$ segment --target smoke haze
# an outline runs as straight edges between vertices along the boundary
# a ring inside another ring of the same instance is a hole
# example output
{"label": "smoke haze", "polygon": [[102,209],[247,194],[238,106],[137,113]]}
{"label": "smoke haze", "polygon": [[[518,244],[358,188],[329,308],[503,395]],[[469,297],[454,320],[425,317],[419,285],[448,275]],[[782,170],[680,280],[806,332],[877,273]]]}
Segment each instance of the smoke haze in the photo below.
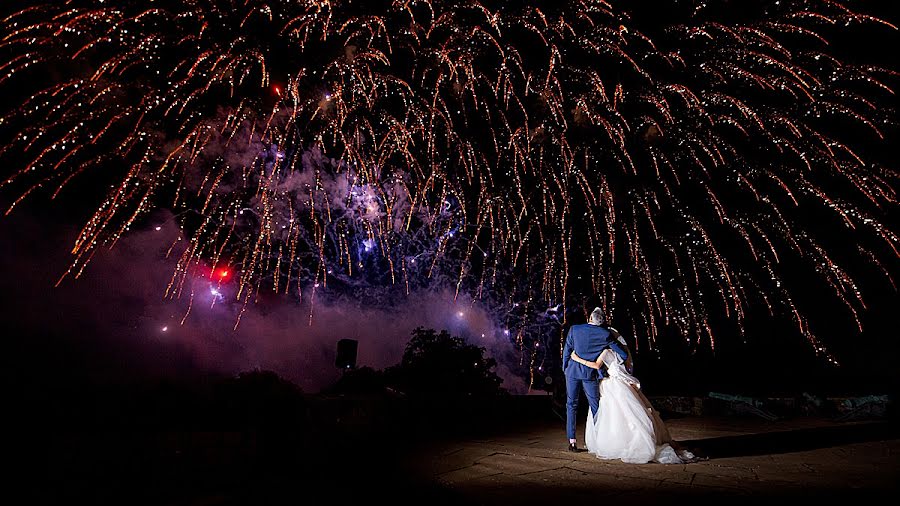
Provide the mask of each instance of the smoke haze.
{"label": "smoke haze", "polygon": [[[83,369],[84,374],[107,381],[136,376],[165,377],[196,374],[206,371],[230,374],[252,369],[272,370],[312,394],[334,383],[341,374],[334,364],[337,340],[347,338],[359,340],[357,365],[381,369],[398,363],[415,326],[445,329],[483,348],[499,363],[496,372],[504,379],[503,387],[514,393],[525,393],[528,385],[515,371],[519,355],[486,311],[461,296],[456,302],[450,290],[423,291],[398,298],[402,303],[387,308],[375,301],[330,301],[327,291],[318,290],[313,299],[311,287],[304,287],[302,298],[261,291],[256,302],[247,306],[235,331],[234,327],[242,305],[235,301],[236,282],[214,283],[206,276],[189,273],[179,298],[164,298],[183,239],[170,214],[157,213],[143,229],[130,233],[111,249],[101,248],[78,280],[69,276],[54,288],[57,279],[68,268],[68,251],[77,231],[74,227],[54,223],[59,217],[36,217],[31,213],[15,213],[0,222],[0,235],[3,239],[0,287],[6,296],[5,310],[16,334],[10,337],[35,356],[20,356],[16,360],[28,360],[36,374],[49,367]],[[56,360],[44,362],[41,354],[55,354]]]}

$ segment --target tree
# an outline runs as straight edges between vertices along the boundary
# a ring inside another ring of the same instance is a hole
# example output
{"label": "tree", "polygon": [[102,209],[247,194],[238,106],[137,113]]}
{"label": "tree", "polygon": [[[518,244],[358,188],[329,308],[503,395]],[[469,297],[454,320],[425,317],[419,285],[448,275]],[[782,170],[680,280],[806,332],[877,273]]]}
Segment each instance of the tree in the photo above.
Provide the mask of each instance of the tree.
{"label": "tree", "polygon": [[468,343],[460,337],[452,336],[445,330],[438,332],[418,326],[412,333],[412,337],[407,345],[400,364],[389,368],[385,372],[388,383],[412,397],[427,397],[439,401],[443,399],[481,398],[507,394],[505,390],[500,386],[503,380],[493,371],[497,364],[493,358],[485,357],[485,349]]}

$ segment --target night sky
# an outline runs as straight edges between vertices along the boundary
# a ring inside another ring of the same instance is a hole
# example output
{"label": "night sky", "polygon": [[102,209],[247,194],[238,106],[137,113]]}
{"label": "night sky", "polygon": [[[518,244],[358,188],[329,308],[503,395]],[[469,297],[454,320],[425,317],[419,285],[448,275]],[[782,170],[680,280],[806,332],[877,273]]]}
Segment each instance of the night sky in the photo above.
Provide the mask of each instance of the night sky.
{"label": "night sky", "polygon": [[[235,296],[240,279],[227,263],[218,271],[188,274],[180,297],[164,296],[195,224],[183,221],[178,211],[162,205],[143,214],[113,246],[99,246],[79,279],[69,276],[56,285],[73,260],[71,250],[82,226],[90,219],[119,173],[112,170],[76,178],[54,199],[41,187],[0,220],[0,287],[4,342],[3,368],[8,384],[28,395],[54,397],[74,390],[169,379],[189,381],[208,374],[229,375],[252,369],[271,370],[313,394],[334,383],[342,373],[334,367],[336,342],[345,337],[359,340],[358,365],[382,369],[398,362],[412,329],[421,326],[447,330],[485,348],[499,363],[497,371],[509,391],[523,394],[559,380],[558,362],[559,322],[538,327],[545,337],[516,342],[516,323],[490,305],[472,299],[473,289],[454,297],[455,286],[423,283],[380,301],[355,296],[352,286],[317,301],[263,290],[246,308]],[[709,320],[718,331],[715,352],[703,342],[685,342],[677,328],[662,326],[651,350],[647,335],[627,336],[637,351],[637,371],[649,393],[703,393],[713,390],[755,394],[812,391],[823,393],[877,394],[895,392],[900,381],[895,364],[898,354],[896,317],[900,296],[885,275],[846,253],[855,249],[856,230],[835,231],[838,220],[820,214],[821,209],[801,206],[790,211],[807,232],[853,272],[867,307],[860,312],[861,332],[828,286],[816,275],[798,274],[790,279],[794,299],[840,366],[831,364],[797,333],[788,315],[767,316],[760,306],[750,306],[743,339],[716,305],[708,308]],[[897,68],[891,54],[898,42],[897,29],[850,27],[830,31],[831,53],[848,62]],[[878,210],[877,221],[897,233],[896,114],[889,112],[894,124],[883,127],[884,140],[859,140],[860,155],[885,164],[884,177],[894,192]],[[583,266],[571,270],[570,312],[591,275]],[[855,2],[850,5],[895,24],[900,20],[880,2]],[[15,80],[0,92],[15,98],[2,105],[4,114],[28,87],[29,81]],[[877,255],[897,283],[898,254],[882,246]],[[0,187],[0,201],[4,210],[22,195],[21,185]],[[631,325],[640,305],[618,312],[625,331],[641,332],[641,325]],[[20,170],[22,158],[8,155],[0,159],[4,178]],[[636,277],[624,277],[618,293],[640,292],[643,288]],[[711,237],[726,252],[744,247],[725,234]],[[843,138],[865,137],[848,124],[835,123]],[[898,106],[895,95],[875,105],[887,112]],[[829,179],[822,187],[840,197],[846,194]],[[660,20],[634,14],[649,27]],[[560,300],[546,300],[537,308],[554,308]],[[724,17],[741,24],[741,10]],[[790,271],[791,259],[786,256],[782,266]],[[14,134],[5,126],[2,141]],[[528,366],[534,356],[541,369]],[[528,387],[533,372],[536,385]]]}

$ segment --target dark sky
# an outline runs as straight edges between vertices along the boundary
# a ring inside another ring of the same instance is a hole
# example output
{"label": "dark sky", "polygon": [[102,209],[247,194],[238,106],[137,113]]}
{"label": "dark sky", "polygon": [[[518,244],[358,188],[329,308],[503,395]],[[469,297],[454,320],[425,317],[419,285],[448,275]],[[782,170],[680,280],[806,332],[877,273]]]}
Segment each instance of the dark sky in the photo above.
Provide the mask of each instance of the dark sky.
{"label": "dark sky", "polygon": [[[232,330],[240,308],[229,302],[229,286],[224,286],[221,301],[201,278],[193,279],[194,301],[190,315],[181,326],[189,296],[172,301],[162,298],[174,263],[164,255],[179,234],[166,213],[159,213],[110,251],[101,249],[80,279],[67,279],[58,287],[53,286],[71,260],[68,254],[77,231],[98,199],[76,185],[55,203],[40,193],[0,220],[0,317],[4,323],[4,373],[12,383],[46,389],[67,381],[88,386],[160,378],[190,377],[207,371],[228,374],[255,368],[271,369],[309,391],[316,391],[340,377],[333,364],[337,339],[349,337],[360,340],[358,364],[381,368],[398,362],[411,329],[421,324],[465,335],[497,356],[505,386],[516,392],[525,392],[524,380],[511,372],[519,359],[489,316],[466,302],[454,303],[449,292],[415,294],[401,307],[378,309],[362,305],[316,306],[311,321],[308,304],[275,297],[248,308],[237,330]],[[845,365],[839,369],[827,367],[802,343],[786,345],[779,335],[757,337],[752,346],[723,339],[717,356],[692,356],[675,344],[662,346],[659,355],[645,356],[643,370],[650,383],[662,391],[667,381],[693,387],[711,385],[748,389],[754,383],[775,391],[779,384],[801,389],[818,381],[837,392],[843,385],[857,392],[879,393],[897,388],[898,327],[894,324],[900,298],[880,280],[865,283],[869,311],[863,315],[864,332],[830,337],[833,350]],[[863,63],[892,64],[891,34],[855,32],[835,46],[835,51]],[[868,11],[890,18],[886,2],[861,2]],[[0,192],[0,203],[7,203],[12,196]],[[886,149],[889,156],[897,152],[894,145]]]}

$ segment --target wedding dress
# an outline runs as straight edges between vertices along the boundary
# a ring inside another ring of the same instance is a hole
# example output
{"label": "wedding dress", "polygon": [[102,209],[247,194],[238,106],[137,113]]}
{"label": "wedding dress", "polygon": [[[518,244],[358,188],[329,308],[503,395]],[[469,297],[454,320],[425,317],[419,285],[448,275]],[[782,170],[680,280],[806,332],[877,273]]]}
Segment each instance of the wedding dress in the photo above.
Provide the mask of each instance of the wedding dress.
{"label": "wedding dress", "polygon": [[599,357],[607,367],[608,377],[600,382],[599,414],[595,418],[589,409],[585,439],[587,450],[601,459],[619,459],[627,463],[643,463],[654,462],[666,464],[679,464],[694,460],[694,455],[687,451],[677,451],[672,445],[672,439],[665,424],[640,389],[640,384],[637,378],[628,373],[621,358],[607,348]]}

